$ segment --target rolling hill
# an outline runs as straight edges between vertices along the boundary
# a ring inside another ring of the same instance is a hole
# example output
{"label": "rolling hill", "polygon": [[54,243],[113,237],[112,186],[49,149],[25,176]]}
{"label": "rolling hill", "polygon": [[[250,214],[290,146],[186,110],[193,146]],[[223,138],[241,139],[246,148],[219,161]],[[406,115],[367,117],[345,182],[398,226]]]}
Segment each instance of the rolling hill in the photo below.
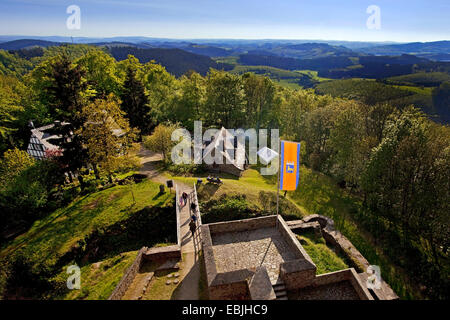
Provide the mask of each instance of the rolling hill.
{"label": "rolling hill", "polygon": [[0,49],[7,50],[15,50],[26,49],[36,47],[42,47],[57,46],[62,44],[62,43],[43,40],[26,39],[23,39],[19,40],[15,40],[7,42],[1,43],[0,44]]}
{"label": "rolling hill", "polygon": [[[106,48],[115,59],[119,61],[127,58],[130,53],[140,60],[141,64],[153,60],[162,65],[171,73],[176,76],[180,76],[191,70],[204,75],[208,72],[210,68],[229,70],[233,67],[228,64],[216,62],[206,55],[190,52],[177,48],[154,48],[147,44],[141,44],[137,45],[132,43],[115,41],[117,42],[101,42],[91,43],[90,45]],[[65,43],[28,39],[0,43],[0,49],[7,50],[12,59],[16,55],[21,58],[28,60],[34,57],[41,56],[44,54],[43,48],[54,47],[65,45]],[[205,46],[196,46],[188,44],[187,48],[192,51],[197,52],[215,54],[221,54],[227,50]]]}
{"label": "rolling hill", "polygon": [[412,54],[421,57],[428,58],[428,59],[445,61],[450,60],[450,41],[438,41],[434,42],[418,42],[402,44],[394,44],[378,46],[357,49],[359,50],[357,51],[369,54],[382,55],[393,55]]}
{"label": "rolling hill", "polygon": [[145,63],[154,60],[165,67],[167,71],[177,76],[180,76],[191,70],[193,70],[203,75],[204,75],[208,72],[210,68],[229,70],[233,67],[227,64],[218,63],[206,56],[196,54],[178,49],[163,49],[159,48],[149,49],[144,49],[132,47],[109,47],[108,50],[115,59],[119,61],[126,59],[130,54],[139,59],[141,63]]}

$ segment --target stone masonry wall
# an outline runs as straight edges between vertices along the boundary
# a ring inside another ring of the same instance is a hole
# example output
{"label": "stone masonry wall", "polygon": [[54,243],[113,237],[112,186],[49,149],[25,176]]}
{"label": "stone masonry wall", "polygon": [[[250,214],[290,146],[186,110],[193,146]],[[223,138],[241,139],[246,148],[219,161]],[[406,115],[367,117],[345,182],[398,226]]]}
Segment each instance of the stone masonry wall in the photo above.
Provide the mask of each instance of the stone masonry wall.
{"label": "stone masonry wall", "polygon": [[229,232],[238,232],[251,230],[268,227],[272,227],[276,225],[276,216],[265,216],[267,217],[262,217],[250,219],[238,220],[225,222],[213,223],[209,224],[209,231],[213,234]]}
{"label": "stone masonry wall", "polygon": [[130,285],[133,281],[141,266],[144,252],[146,252],[148,248],[143,246],[139,251],[137,256],[131,266],[127,269],[122,278],[108,299],[109,300],[120,300],[123,296]]}
{"label": "stone masonry wall", "polygon": [[301,288],[308,286],[313,283],[316,275],[316,266],[312,263],[305,259],[300,259],[296,260],[290,261],[284,263],[280,265],[280,276],[288,290],[293,290]]}
{"label": "stone masonry wall", "polygon": [[172,245],[172,246],[161,247],[151,248],[147,250],[143,253],[143,259],[147,261],[163,260],[172,259],[181,259],[181,251],[180,246],[176,245]]}
{"label": "stone masonry wall", "polygon": [[295,235],[290,229],[289,227],[281,216],[277,216],[278,221],[278,225],[277,223],[278,230],[283,237],[297,255],[298,259],[305,259],[314,264],[312,260],[304,249],[299,242]]}
{"label": "stone masonry wall", "polygon": [[252,300],[276,300],[276,295],[266,268],[263,266],[257,268],[254,276],[250,280],[248,284],[249,293]]}

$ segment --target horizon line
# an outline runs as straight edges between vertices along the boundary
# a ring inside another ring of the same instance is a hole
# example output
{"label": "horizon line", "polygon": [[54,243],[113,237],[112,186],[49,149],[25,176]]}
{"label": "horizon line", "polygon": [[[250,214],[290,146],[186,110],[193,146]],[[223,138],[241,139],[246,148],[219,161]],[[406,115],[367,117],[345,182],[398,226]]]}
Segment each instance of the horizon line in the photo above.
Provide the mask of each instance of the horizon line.
{"label": "horizon line", "polygon": [[38,35],[4,34],[0,34],[0,37],[19,37],[23,39],[23,40],[28,39],[31,37],[36,38],[51,38],[56,37],[74,39],[91,39],[100,38],[104,39],[123,38],[144,38],[158,40],[174,40],[178,41],[199,40],[213,40],[218,41],[222,40],[247,41],[320,41],[351,42],[374,43],[408,44],[409,43],[424,43],[439,42],[450,41],[450,39],[446,39],[427,41],[418,41],[420,40],[402,42],[390,40],[377,41],[371,40],[355,40],[333,39],[324,39],[292,38],[226,38],[194,37],[190,38],[172,37],[162,37],[152,36],[132,35],[122,36],[120,35],[116,36],[112,35],[108,36],[81,36],[59,35]]}

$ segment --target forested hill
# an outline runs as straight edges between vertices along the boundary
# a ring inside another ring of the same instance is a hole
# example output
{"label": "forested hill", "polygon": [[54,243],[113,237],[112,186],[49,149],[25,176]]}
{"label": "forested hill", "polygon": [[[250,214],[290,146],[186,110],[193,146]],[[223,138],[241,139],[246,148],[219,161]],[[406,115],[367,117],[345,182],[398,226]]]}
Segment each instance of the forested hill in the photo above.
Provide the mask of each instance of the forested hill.
{"label": "forested hill", "polygon": [[425,42],[427,43],[418,42],[402,44],[393,44],[387,45],[375,46],[364,48],[363,47],[357,51],[370,54],[383,55],[398,55],[407,53],[408,54],[413,54],[417,56],[438,60],[450,60],[450,41],[437,41],[435,42]]}
{"label": "forested hill", "polygon": [[154,60],[165,67],[167,71],[177,76],[181,76],[191,70],[193,70],[203,75],[206,75],[210,68],[229,70],[233,67],[227,64],[218,63],[206,56],[196,54],[184,51],[180,49],[163,49],[159,48],[143,49],[132,47],[107,47],[112,56],[118,61],[126,59],[130,54],[138,58],[141,63],[145,63]]}
{"label": "forested hill", "polygon": [[[92,46],[103,47],[118,61],[126,59],[130,54],[138,58],[141,63],[145,63],[153,60],[165,67],[167,71],[176,76],[180,76],[192,70],[204,75],[212,68],[220,70],[231,70],[233,66],[222,63],[217,63],[209,57],[200,53],[210,53],[212,48],[204,47],[189,46],[189,49],[200,52],[198,53],[190,52],[177,48],[139,48],[131,43],[118,42],[106,43],[91,43]],[[60,43],[48,41],[23,39],[2,43],[0,43],[0,49],[7,50],[11,54],[18,56],[27,60],[44,55],[44,48],[56,49],[52,51],[58,51],[57,47],[66,46],[72,46],[65,43]],[[0,64],[3,58],[0,55]],[[81,47],[84,45],[77,45],[76,46]]]}
{"label": "forested hill", "polygon": [[289,70],[315,70],[319,72],[319,76],[336,79],[353,77],[379,79],[389,77],[405,75],[420,71],[431,72],[448,72],[450,69],[450,63],[446,62],[435,62],[427,59],[405,54],[398,56],[340,56],[323,58],[307,59],[300,59],[276,56],[272,55],[250,54],[242,54],[237,61],[241,64],[251,66],[267,66]]}
{"label": "forested hill", "polygon": [[0,49],[7,50],[15,50],[26,49],[36,47],[42,47],[57,46],[61,44],[61,43],[43,40],[29,39],[19,39],[21,40],[17,40],[1,43],[0,44]]}

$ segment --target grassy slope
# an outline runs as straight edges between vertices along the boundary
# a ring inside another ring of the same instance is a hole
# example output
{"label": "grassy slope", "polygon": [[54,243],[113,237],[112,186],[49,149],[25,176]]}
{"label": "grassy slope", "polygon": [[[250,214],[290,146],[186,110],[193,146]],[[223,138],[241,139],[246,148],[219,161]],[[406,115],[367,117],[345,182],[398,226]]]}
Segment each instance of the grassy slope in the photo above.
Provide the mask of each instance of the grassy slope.
{"label": "grassy slope", "polygon": [[82,197],[75,200],[68,206],[57,210],[41,220],[36,221],[26,233],[18,237],[1,250],[0,254],[1,258],[22,247],[32,258],[34,262],[45,262],[50,265],[56,262],[57,256],[65,253],[76,243],[94,230],[111,225],[128,217],[130,213],[135,212],[147,206],[158,206],[163,204],[171,198],[169,192],[156,200],[152,200],[159,192],[159,184],[147,180],[133,186],[136,202],[134,206],[130,186],[118,186]]}
{"label": "grassy slope", "polygon": [[[70,290],[65,296],[59,297],[60,299],[71,300],[81,299],[88,300],[105,300],[109,297],[127,269],[133,262],[138,251],[130,251],[118,255],[105,260],[83,266],[81,269],[81,290]],[[63,281],[67,279],[66,267],[61,272],[57,277]]]}
{"label": "grassy slope", "polygon": [[297,237],[308,254],[316,265],[317,269],[317,274],[322,274],[332,272],[349,268],[343,257],[341,257],[326,245],[325,241],[322,236],[320,238],[316,236],[312,233],[306,233],[299,235]]}
{"label": "grassy slope", "polygon": [[234,69],[230,71],[230,73],[237,74],[241,75],[247,72],[252,72],[256,74],[263,75],[268,77],[282,86],[292,89],[298,89],[303,88],[303,84],[310,83],[311,85],[324,81],[331,80],[327,78],[319,77],[317,71],[307,70],[299,70],[293,71],[267,66],[246,66],[240,65],[235,63]]}
{"label": "grassy slope", "polygon": [[[57,210],[45,218],[35,222],[28,232],[18,237],[1,250],[0,258],[4,258],[21,247],[30,256],[33,263],[51,266],[55,264],[60,256],[67,252],[76,243],[94,230],[108,226],[125,219],[131,214],[147,206],[161,206],[172,200],[173,195],[167,193],[162,196],[157,197],[159,190],[159,184],[146,180],[141,183],[133,185],[133,190],[136,201],[134,205],[130,186],[118,186],[82,197],[75,200],[68,206]],[[75,290],[62,297],[57,297],[63,299],[105,299],[109,296],[127,268],[132,262],[138,252],[134,251],[117,255],[100,262],[100,267],[95,263],[82,266],[82,290]],[[68,279],[65,266],[55,279]]]}
{"label": "grassy slope", "polygon": [[371,264],[380,266],[383,279],[387,281],[398,295],[403,298],[409,298],[416,297],[416,289],[413,287],[403,271],[392,264],[387,257],[384,256],[382,248],[376,246],[374,240],[357,222],[354,216],[356,212],[362,210],[362,201],[354,196],[337,187],[333,180],[326,176],[303,167],[300,174],[300,187],[290,195],[291,200],[299,204],[310,213],[315,213],[324,215],[334,219],[336,228],[344,234]]}
{"label": "grassy slope", "polygon": [[[250,168],[244,172],[240,179],[234,176],[226,174],[220,174],[218,175],[224,183],[220,187],[210,186],[205,187],[202,193],[208,196],[208,198],[218,198],[223,194],[245,194],[247,200],[251,203],[260,207],[259,198],[259,191],[272,191],[276,192],[276,186],[273,179],[261,176],[257,168]],[[164,173],[167,177],[186,184],[192,185],[197,182],[198,177],[203,178],[204,184],[206,181],[207,173],[196,177],[174,177],[167,173]],[[301,206],[297,205],[297,206],[302,214],[302,216],[308,214]]]}
{"label": "grassy slope", "polygon": [[442,72],[421,72],[419,73],[415,73],[407,75],[391,77],[386,79],[388,83],[413,86],[417,85],[436,86],[440,83],[446,81],[450,81],[450,75],[446,73]]}
{"label": "grassy slope", "polygon": [[[383,254],[382,248],[376,246],[374,239],[357,224],[354,216],[361,208],[362,203],[360,199],[339,188],[331,178],[302,166],[300,173],[300,181],[299,188],[294,192],[287,192],[287,198],[296,204],[304,216],[317,213],[333,218],[337,229],[341,231],[356,247],[370,263],[381,267],[382,276],[400,297],[407,298],[417,297],[415,288],[411,285],[404,272],[392,264]],[[246,171],[240,179],[226,175],[219,175],[225,183],[218,188],[212,196],[217,197],[224,193],[245,193],[248,200],[258,204],[258,193],[262,190],[276,191],[276,176],[261,176],[257,170],[252,168]],[[167,174],[167,177],[172,178],[176,181],[192,184],[196,182],[197,178],[185,177],[173,177]]]}

